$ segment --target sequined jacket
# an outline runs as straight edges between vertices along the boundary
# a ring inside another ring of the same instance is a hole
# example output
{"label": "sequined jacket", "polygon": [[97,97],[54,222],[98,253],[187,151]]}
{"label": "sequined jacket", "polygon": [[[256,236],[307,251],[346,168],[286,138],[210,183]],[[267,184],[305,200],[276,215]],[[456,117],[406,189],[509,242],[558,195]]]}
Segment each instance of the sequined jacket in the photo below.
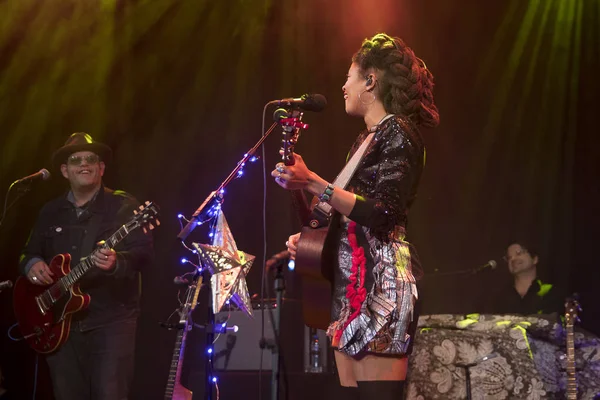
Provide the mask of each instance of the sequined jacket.
{"label": "sequined jacket", "polygon": [[[348,186],[348,190],[357,194],[357,202],[349,217],[358,224],[369,228],[371,234],[386,243],[397,228],[406,228],[407,224],[408,212],[416,196],[417,189],[424,165],[425,157],[425,150],[422,138],[417,128],[410,122],[397,115],[385,121],[377,128],[374,138]],[[350,152],[350,156],[355,152],[368,135],[366,131],[359,135]]]}

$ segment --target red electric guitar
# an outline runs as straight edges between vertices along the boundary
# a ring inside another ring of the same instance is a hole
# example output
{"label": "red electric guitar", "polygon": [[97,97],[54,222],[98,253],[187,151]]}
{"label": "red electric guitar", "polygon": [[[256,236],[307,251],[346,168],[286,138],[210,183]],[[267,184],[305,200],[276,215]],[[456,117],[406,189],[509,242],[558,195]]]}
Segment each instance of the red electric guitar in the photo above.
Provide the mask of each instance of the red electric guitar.
{"label": "red electric guitar", "polygon": [[[55,351],[68,339],[72,314],[87,308],[90,302],[90,296],[82,292],[79,287],[79,281],[94,265],[91,257],[97,249],[71,269],[71,257],[68,253],[56,255],[51,261],[49,267],[54,274],[54,283],[48,286],[33,285],[26,277],[21,276],[16,280],[13,295],[14,311],[21,333],[31,347],[39,353],[50,353]],[[151,202],[147,202],[134,212],[134,216],[106,240],[101,248],[113,248],[133,231],[141,227],[144,231],[154,229],[154,223],[157,227],[160,223],[157,218],[158,207]]]}

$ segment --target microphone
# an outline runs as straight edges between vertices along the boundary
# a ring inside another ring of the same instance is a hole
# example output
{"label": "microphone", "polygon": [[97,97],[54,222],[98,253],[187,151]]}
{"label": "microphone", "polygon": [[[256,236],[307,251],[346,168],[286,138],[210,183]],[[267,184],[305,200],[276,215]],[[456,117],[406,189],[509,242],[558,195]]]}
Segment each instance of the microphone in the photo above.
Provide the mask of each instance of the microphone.
{"label": "microphone", "polygon": [[282,261],[290,258],[290,254],[289,251],[285,250],[274,255],[269,259],[266,261],[265,265],[265,269],[269,270],[270,269],[274,267],[280,262]]}
{"label": "microphone", "polygon": [[39,171],[35,173],[20,179],[17,180],[13,183],[28,183],[38,179],[44,180],[48,180],[49,179],[51,175],[49,171],[44,168]]}
{"label": "microphone", "polygon": [[288,98],[277,100],[270,101],[269,104],[276,104],[278,107],[297,108],[307,111],[311,111],[318,112],[322,111],[327,105],[327,100],[323,95],[319,94],[305,94],[298,98]]}
{"label": "microphone", "polygon": [[13,285],[12,281],[8,280],[0,282],[0,291],[4,289],[8,289],[12,287]]}
{"label": "microphone", "polygon": [[497,262],[494,260],[490,260],[485,264],[472,270],[473,275],[474,274],[486,269],[489,268],[493,270],[496,269],[497,265]]}

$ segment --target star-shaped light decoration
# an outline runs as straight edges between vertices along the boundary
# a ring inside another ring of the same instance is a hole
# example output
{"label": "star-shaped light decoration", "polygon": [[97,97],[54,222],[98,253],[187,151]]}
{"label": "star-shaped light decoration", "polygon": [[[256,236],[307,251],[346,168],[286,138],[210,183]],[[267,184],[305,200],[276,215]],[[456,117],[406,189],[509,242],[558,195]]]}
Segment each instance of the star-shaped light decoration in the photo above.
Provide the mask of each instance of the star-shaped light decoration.
{"label": "star-shaped light decoration", "polygon": [[212,304],[214,313],[220,312],[228,301],[233,301],[238,307],[249,315],[253,315],[251,303],[246,281],[246,277],[256,257],[238,249],[222,210],[219,214],[212,245],[193,243],[194,247],[211,273]]}

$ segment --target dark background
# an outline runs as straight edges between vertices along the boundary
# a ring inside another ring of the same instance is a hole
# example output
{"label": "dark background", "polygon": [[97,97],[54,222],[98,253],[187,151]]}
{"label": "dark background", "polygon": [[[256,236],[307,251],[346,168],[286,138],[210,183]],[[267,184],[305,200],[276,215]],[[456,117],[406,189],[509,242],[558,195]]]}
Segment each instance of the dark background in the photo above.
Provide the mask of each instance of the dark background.
{"label": "dark background", "polygon": [[[540,251],[540,275],[568,292],[579,291],[583,305],[582,326],[600,334],[600,308],[596,288],[599,282],[595,250],[599,236],[599,157],[597,124],[600,56],[599,3],[591,0],[499,1],[374,0],[194,1],[158,0],[153,1],[3,0],[0,9],[0,195],[16,179],[50,165],[50,155],[74,131],[84,131],[113,148],[115,157],[104,178],[107,186],[128,191],[141,200],[152,199],[162,207],[162,226],[155,233],[157,261],[144,272],[144,292],[134,392],[134,398],[159,398],[163,392],[175,334],[157,326],[177,305],[173,277],[189,270],[177,261],[188,254],[177,241],[179,212],[189,216],[260,137],[262,108],[267,101],[311,92],[324,94],[330,103],[323,113],[306,113],[304,121],[310,124],[297,147],[311,169],[332,181],[363,123],[345,115],[341,88],[352,56],[363,39],[381,31],[403,38],[425,62],[436,78],[435,96],[442,119],[438,129],[423,131],[427,146],[427,165],[410,219],[409,238],[418,248],[426,275],[422,282],[422,313],[464,313],[476,311],[486,295],[508,275],[501,258],[507,244],[516,237],[534,241]],[[261,162],[247,167],[243,178],[229,185],[223,208],[240,249],[258,257],[248,277],[251,294],[259,292],[263,259],[263,172]],[[39,184],[10,210],[0,229],[0,280],[16,279],[18,254],[42,204],[68,187],[57,170],[51,182]],[[13,323],[11,291],[0,293],[1,365],[5,375],[4,386],[22,398],[31,398],[35,357],[25,344],[10,341],[4,333]],[[288,194],[267,178],[267,257],[284,249],[286,237],[298,229]],[[492,258],[499,262],[499,269],[470,276],[435,276],[482,265]],[[278,130],[266,142],[267,174],[277,161]],[[203,353],[201,334],[190,341],[192,365]],[[37,398],[49,398],[47,377],[42,362]],[[287,273],[291,297],[297,297],[293,273]],[[208,242],[200,230],[190,236],[191,241]],[[294,310],[290,324],[301,317]]]}

